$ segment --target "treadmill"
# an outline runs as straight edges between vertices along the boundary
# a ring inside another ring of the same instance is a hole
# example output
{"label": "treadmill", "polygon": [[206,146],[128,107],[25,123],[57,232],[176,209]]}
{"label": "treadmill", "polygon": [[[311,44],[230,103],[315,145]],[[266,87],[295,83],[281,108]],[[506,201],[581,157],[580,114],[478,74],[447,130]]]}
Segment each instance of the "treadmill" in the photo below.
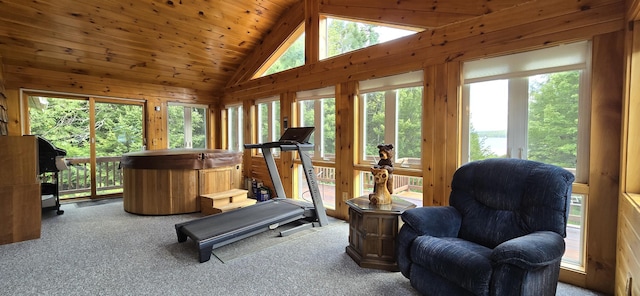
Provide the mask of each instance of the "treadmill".
{"label": "treadmill", "polygon": [[[245,149],[261,149],[276,193],[277,198],[234,210],[200,218],[175,225],[178,242],[185,242],[189,236],[198,246],[200,263],[210,260],[213,249],[220,247],[265,231],[275,229],[282,225],[294,222],[301,222],[298,226],[280,233],[281,236],[289,235],[295,232],[313,227],[319,227],[328,225],[328,221],[319,191],[311,159],[306,151],[313,150],[314,145],[308,142],[314,127],[292,127],[287,129],[278,141],[259,144],[244,144]],[[279,149],[283,151],[297,151],[300,157],[312,199],[312,203],[286,198],[281,179],[271,149]]]}

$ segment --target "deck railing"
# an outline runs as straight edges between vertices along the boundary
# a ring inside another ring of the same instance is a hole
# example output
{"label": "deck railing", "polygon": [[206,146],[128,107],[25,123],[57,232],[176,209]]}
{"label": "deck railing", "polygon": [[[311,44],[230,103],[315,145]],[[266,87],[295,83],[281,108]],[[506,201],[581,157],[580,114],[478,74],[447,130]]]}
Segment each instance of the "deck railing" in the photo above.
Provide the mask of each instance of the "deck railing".
{"label": "deck railing", "polygon": [[[418,192],[422,192],[422,178],[394,174],[393,177],[394,192],[397,193],[405,191]],[[314,171],[315,171],[318,182],[322,184],[335,184],[335,168],[327,167],[314,167]],[[374,186],[374,182],[372,174],[367,174],[363,183],[365,190],[372,190]]]}
{"label": "deck railing", "polygon": [[[91,167],[89,158],[66,158],[68,165],[68,169],[59,171],[59,191],[61,196],[65,197],[90,195],[91,189]],[[120,163],[121,157],[117,156],[113,157],[96,157],[96,191],[101,192],[112,190],[117,190],[122,188],[122,171],[120,168]],[[53,183],[53,173],[45,173],[41,178],[41,182],[45,183]]]}

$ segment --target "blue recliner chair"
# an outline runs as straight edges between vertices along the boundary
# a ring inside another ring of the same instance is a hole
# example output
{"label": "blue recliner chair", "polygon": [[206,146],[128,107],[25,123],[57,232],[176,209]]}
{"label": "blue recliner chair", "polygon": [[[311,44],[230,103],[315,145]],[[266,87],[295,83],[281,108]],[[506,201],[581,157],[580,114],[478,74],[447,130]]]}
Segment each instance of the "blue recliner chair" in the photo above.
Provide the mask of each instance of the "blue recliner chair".
{"label": "blue recliner chair", "polygon": [[401,216],[404,223],[398,235],[397,261],[400,270],[414,288],[426,295],[555,295],[561,260],[565,250],[566,225],[569,211],[573,175],[560,167],[526,160],[500,158],[467,163],[458,169],[453,177],[449,206],[424,207],[407,210]]}

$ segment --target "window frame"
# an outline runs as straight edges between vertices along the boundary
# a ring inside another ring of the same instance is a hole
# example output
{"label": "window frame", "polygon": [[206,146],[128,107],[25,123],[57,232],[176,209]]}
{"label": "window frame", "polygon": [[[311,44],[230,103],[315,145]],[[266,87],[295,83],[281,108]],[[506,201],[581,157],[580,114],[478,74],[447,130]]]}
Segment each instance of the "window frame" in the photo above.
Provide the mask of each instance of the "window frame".
{"label": "window frame", "polygon": [[[363,81],[359,83],[358,106],[358,111],[361,114],[366,114],[365,95],[376,92],[385,92],[385,125],[384,144],[393,144],[395,152],[393,158],[394,166],[400,167],[404,169],[413,169],[418,170],[422,169],[422,155],[417,163],[406,164],[399,162],[397,157],[398,153],[397,137],[398,101],[398,93],[400,89],[418,87],[422,89],[422,95],[420,112],[423,112],[424,98],[425,94],[424,85],[424,76],[423,71],[417,71]],[[368,159],[366,152],[366,120],[363,118],[358,125],[359,135],[359,141],[363,143],[357,153],[357,164],[362,165],[371,165],[377,163],[376,158]],[[421,124],[421,136],[425,131]],[[422,145],[420,145],[420,150],[422,154]]]}
{"label": "window frame", "polygon": [[208,105],[200,104],[192,104],[176,102],[167,102],[167,120],[166,124],[167,138],[167,147],[171,147],[170,126],[169,109],[172,107],[179,106],[183,108],[183,124],[184,136],[183,143],[182,147],[172,149],[193,149],[193,141],[192,114],[192,108],[204,109],[204,117],[203,115],[204,122],[203,124],[205,140],[204,143],[204,149],[208,149],[208,141],[206,140],[208,137],[209,115],[209,109]]}
{"label": "window frame", "polygon": [[[281,133],[280,114],[276,115],[276,112],[280,112],[279,104],[281,104],[279,95],[267,98],[256,100],[254,106],[256,111],[255,116],[256,138],[255,143],[271,142],[276,141],[279,139]],[[267,130],[268,136],[266,140],[263,140],[262,129],[261,127],[263,120],[261,112],[261,105],[266,105],[267,111]],[[272,154],[277,157],[280,153],[280,149],[275,149]],[[261,155],[262,151],[259,149],[254,149],[255,153]],[[277,103],[279,107],[275,107]]]}
{"label": "window frame", "polygon": [[[225,105],[226,117],[226,137],[227,149],[233,151],[244,152],[244,125],[243,127],[244,119],[244,112],[242,104],[235,104],[231,105]],[[232,129],[235,127],[237,134],[232,133]]]}
{"label": "window frame", "polygon": [[313,135],[314,150],[311,156],[313,161],[321,161],[335,163],[335,153],[333,157],[327,157],[324,145],[325,141],[325,132],[324,128],[325,120],[325,113],[324,104],[325,100],[332,100],[335,107],[335,87],[331,86],[324,88],[297,92],[296,97],[296,106],[298,114],[298,119],[297,126],[303,126],[304,112],[302,106],[305,102],[313,101],[314,107],[314,125],[315,129]]}
{"label": "window frame", "polygon": [[[576,179],[572,186],[572,200],[580,196],[580,203],[572,202],[571,210],[579,210],[581,216],[580,227],[578,236],[579,242],[577,259],[567,257],[562,259],[562,266],[577,270],[585,271],[586,261],[586,235],[588,226],[586,222],[589,210],[586,206],[589,198],[589,171],[591,116],[591,55],[592,45],[589,40],[533,51],[497,57],[495,63],[491,58],[479,61],[475,66],[484,63],[488,69],[493,67],[502,71],[507,67],[500,68],[501,62],[510,61],[513,68],[523,68],[527,61],[550,59],[542,62],[559,61],[561,57],[569,56],[574,51],[578,57],[567,63],[531,69],[526,71],[507,71],[494,75],[477,75],[471,78],[467,77],[478,73],[465,73],[465,63],[463,63],[462,102],[461,108],[462,114],[460,131],[461,137],[461,153],[460,157],[461,165],[469,162],[470,148],[470,87],[471,83],[508,79],[508,110],[507,157],[527,159],[528,145],[529,78],[541,74],[550,74],[571,71],[579,71],[578,106],[578,119],[577,160],[575,171]],[[559,56],[553,56],[554,51]],[[478,70],[482,67],[477,67],[473,70]]]}

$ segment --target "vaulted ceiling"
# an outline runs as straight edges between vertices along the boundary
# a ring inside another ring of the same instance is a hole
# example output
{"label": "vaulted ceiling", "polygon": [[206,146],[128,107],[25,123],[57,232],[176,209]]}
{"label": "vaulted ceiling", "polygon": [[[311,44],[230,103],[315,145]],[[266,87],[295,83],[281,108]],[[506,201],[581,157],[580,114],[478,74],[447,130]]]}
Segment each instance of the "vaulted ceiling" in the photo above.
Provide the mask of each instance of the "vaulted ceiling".
{"label": "vaulted ceiling", "polygon": [[[0,54],[3,64],[17,67],[38,69],[167,86],[179,87],[207,92],[221,92],[242,63],[265,39],[277,34],[275,25],[293,9],[304,10],[305,5],[297,0],[44,0],[0,0]],[[437,27],[527,2],[523,0],[454,0],[446,1],[430,0],[384,1],[364,0],[307,0],[306,5],[318,5],[318,11],[322,14],[425,28]]]}

